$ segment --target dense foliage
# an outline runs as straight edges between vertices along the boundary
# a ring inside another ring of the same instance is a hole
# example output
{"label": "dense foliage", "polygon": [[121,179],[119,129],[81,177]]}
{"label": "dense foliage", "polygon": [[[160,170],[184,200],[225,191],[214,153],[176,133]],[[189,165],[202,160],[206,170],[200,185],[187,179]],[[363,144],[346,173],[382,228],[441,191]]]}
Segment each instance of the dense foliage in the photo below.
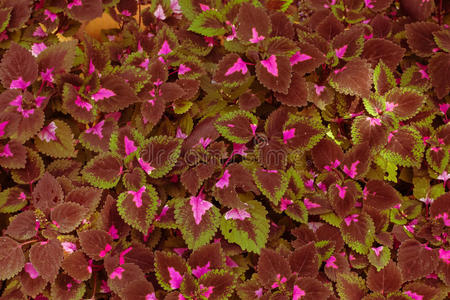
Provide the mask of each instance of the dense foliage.
{"label": "dense foliage", "polygon": [[[450,2],[434,0],[229,0],[75,0],[0,0],[0,184],[0,299],[146,299],[263,299],[432,300],[445,299],[450,289],[450,123]],[[92,34],[96,26],[104,30]]]}

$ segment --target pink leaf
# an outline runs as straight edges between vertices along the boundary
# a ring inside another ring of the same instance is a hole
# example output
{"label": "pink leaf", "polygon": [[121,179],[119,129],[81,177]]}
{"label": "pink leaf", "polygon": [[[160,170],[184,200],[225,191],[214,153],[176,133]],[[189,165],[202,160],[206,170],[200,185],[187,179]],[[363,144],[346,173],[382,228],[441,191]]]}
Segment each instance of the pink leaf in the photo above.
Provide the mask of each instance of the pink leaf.
{"label": "pink leaf", "polygon": [[299,53],[301,52],[299,51],[298,51],[290,57],[290,62],[291,66],[292,66],[298,63],[298,62],[302,62],[307,60],[312,59],[312,57],[306,54]]}
{"label": "pink leaf", "polygon": [[137,147],[135,145],[133,140],[128,139],[127,135],[126,137],[125,135],[124,140],[125,148],[125,152],[127,156],[129,155],[137,150]]}
{"label": "pink leaf", "polygon": [[372,0],[364,0],[365,4],[368,8],[374,8],[374,6],[375,5],[371,4]]}
{"label": "pink leaf", "polygon": [[23,90],[30,86],[31,82],[32,81],[25,82],[22,78],[22,77],[17,78],[19,79],[13,80],[12,80],[10,85],[10,89],[23,89]]}
{"label": "pink leaf", "polygon": [[375,118],[367,117],[368,122],[369,120],[370,126],[381,126],[381,120],[377,118]]}
{"label": "pink leaf", "polygon": [[225,74],[225,76],[228,76],[234,73],[235,72],[241,72],[244,76],[248,71],[248,70],[245,62],[240,58],[238,58],[236,62],[233,66],[229,68]]}
{"label": "pink leaf", "polygon": [[283,131],[283,141],[286,145],[288,140],[294,138],[295,136],[295,130],[297,129],[293,128],[292,129],[286,130]]}
{"label": "pink leaf", "polygon": [[102,257],[106,256],[107,253],[112,250],[112,246],[110,244],[106,244],[105,248],[103,249],[105,250],[101,250],[99,254],[100,257]]}
{"label": "pink leaf", "polygon": [[56,133],[56,131],[57,127],[53,121],[50,123],[45,127],[38,133],[38,137],[43,141],[45,140],[46,142],[55,141],[57,140]]}
{"label": "pink leaf", "polygon": [[330,257],[326,262],[326,263],[325,267],[327,268],[331,268],[338,269],[338,267],[335,263],[336,261],[336,257],[334,256],[330,256]]}
{"label": "pink leaf", "polygon": [[296,285],[294,285],[293,293],[293,297],[292,300],[299,300],[304,296],[306,295],[305,291],[301,289],[301,288]]}
{"label": "pink leaf", "polygon": [[353,222],[358,222],[358,220],[359,214],[354,214],[350,215],[344,218],[344,222],[345,222],[347,226],[351,226],[349,225]]}
{"label": "pink leaf", "polygon": [[79,95],[77,95],[77,98],[75,100],[75,104],[79,107],[86,109],[88,112],[92,109],[92,105],[90,103],[83,101]]}
{"label": "pink leaf", "polygon": [[404,294],[410,297],[415,300],[423,300],[423,296],[411,291],[405,291]]}
{"label": "pink leaf", "polygon": [[46,43],[34,43],[31,48],[32,55],[36,57],[44,50],[48,47],[44,44]]}
{"label": "pink leaf", "polygon": [[266,69],[269,73],[276,77],[278,77],[278,68],[275,55],[271,55],[268,59],[264,60],[261,61],[261,63]]}
{"label": "pink leaf", "polygon": [[46,37],[47,35],[47,34],[39,25],[35,30],[32,35],[35,37]]}
{"label": "pink leaf", "polygon": [[125,263],[124,256],[132,250],[132,247],[129,247],[123,251],[119,254],[119,265],[121,265]]}
{"label": "pink leaf", "polygon": [[343,47],[336,49],[335,50],[336,56],[339,58],[343,58],[348,47],[348,45],[344,45]]}
{"label": "pink leaf", "polygon": [[252,30],[252,38],[248,40],[252,43],[259,43],[257,42],[261,41],[265,39],[265,37],[261,35],[260,37],[255,27],[253,27]]}
{"label": "pink leaf", "polygon": [[207,298],[208,300],[209,296],[213,293],[214,286],[210,286],[206,287],[202,284],[201,285],[200,283],[199,288],[202,292],[201,291],[201,295]]}
{"label": "pink leaf", "polygon": [[103,131],[103,126],[105,122],[105,120],[102,120],[102,121],[98,123],[94,126],[85,130],[86,133],[90,133],[96,135],[101,139],[103,138],[102,129]]}
{"label": "pink leaf", "polygon": [[112,225],[109,230],[108,233],[113,239],[117,239],[119,238],[118,231],[114,225]]}
{"label": "pink leaf", "polygon": [[282,211],[286,210],[288,206],[293,204],[293,201],[287,198],[283,197],[282,197],[280,201],[280,210]]}
{"label": "pink leaf", "polygon": [[224,216],[226,220],[230,219],[237,220],[244,220],[247,218],[251,218],[251,215],[244,209],[240,209],[234,208],[226,212]]}
{"label": "pink leaf", "polygon": [[310,201],[308,198],[305,198],[304,201],[303,200],[305,206],[308,210],[312,208],[317,208],[321,207],[321,205]]}
{"label": "pink leaf", "polygon": [[244,152],[247,150],[247,146],[246,148],[245,144],[241,144],[233,143],[233,152],[234,154],[238,154],[242,156],[246,156],[248,154]]}
{"label": "pink leaf", "polygon": [[208,273],[211,269],[209,269],[210,265],[210,262],[208,261],[209,262],[202,267],[198,266],[193,270],[192,269],[192,274],[197,278],[199,278],[204,274]]}
{"label": "pink leaf", "polygon": [[442,259],[446,264],[450,264],[450,250],[439,249],[439,255],[440,259]]}
{"label": "pink leaf", "polygon": [[0,125],[0,137],[4,135],[5,135],[5,129],[8,123],[9,123],[8,119],[7,121],[1,122]]}
{"label": "pink leaf", "polygon": [[450,108],[450,104],[448,103],[441,103],[443,104],[439,104],[439,110],[444,114],[446,114],[449,108]]}
{"label": "pink leaf", "polygon": [[130,12],[127,10],[123,10],[121,13],[122,15],[130,17],[128,16],[131,16],[131,12]]}
{"label": "pink leaf", "polygon": [[178,127],[177,130],[176,134],[176,138],[186,139],[187,137],[187,135],[183,133],[180,127]]}
{"label": "pink leaf", "polygon": [[229,169],[226,169],[223,174],[221,178],[218,181],[215,186],[221,189],[225,188],[223,187],[228,187],[229,183],[229,178],[230,180],[231,175],[228,170]]}
{"label": "pink leaf", "polygon": [[158,55],[166,55],[170,53],[172,51],[169,44],[167,40],[166,39],[163,43],[161,48],[159,52],[158,51]]}
{"label": "pink leaf", "polygon": [[193,214],[194,216],[195,222],[198,226],[202,220],[202,216],[213,206],[210,202],[204,200],[204,195],[201,191],[198,196],[191,196],[190,199],[190,204],[192,207]]}
{"label": "pink leaf", "polygon": [[337,74],[347,69],[347,66],[345,66],[339,69],[334,70],[334,73]]}
{"label": "pink leaf", "polygon": [[169,282],[172,289],[176,289],[180,288],[181,284],[183,280],[183,276],[177,271],[172,267],[168,267],[169,274],[171,279],[170,280]]}
{"label": "pink leaf", "polygon": [[164,10],[161,4],[159,4],[156,9],[154,13],[154,15],[157,19],[161,20],[165,20],[166,18],[166,14],[165,16]]}
{"label": "pink leaf", "polygon": [[444,188],[446,185],[447,180],[449,180],[450,178],[450,174],[446,172],[448,171],[444,170],[437,178],[439,180],[445,181],[444,182]]}
{"label": "pink leaf", "polygon": [[32,279],[36,279],[40,275],[38,271],[36,270],[32,264],[33,263],[26,263],[24,269],[29,275]]}
{"label": "pink leaf", "polygon": [[250,124],[251,130],[252,130],[252,134],[254,137],[256,133],[257,125],[255,124]]}
{"label": "pink leaf", "polygon": [[140,159],[139,157],[138,162],[143,170],[148,174],[152,174],[151,173],[155,168],[150,165],[150,163],[145,162],[141,157]]}
{"label": "pink leaf", "polygon": [[317,94],[319,97],[324,90],[325,88],[325,86],[321,86],[314,84],[316,94]]}
{"label": "pink leaf", "polygon": [[201,137],[199,140],[198,144],[200,144],[204,147],[203,148],[207,149],[205,148],[210,144],[212,140],[208,137],[209,138],[205,138]]}
{"label": "pink leaf", "polygon": [[373,247],[371,248],[374,252],[377,257],[378,257],[383,249],[383,246],[380,246],[376,248]]}
{"label": "pink leaf", "polygon": [[57,18],[58,17],[57,14],[53,13],[50,11],[46,9],[45,9],[44,13],[46,17],[45,20],[51,19],[49,20],[53,23]]}
{"label": "pink leaf", "polygon": [[237,267],[239,267],[239,265],[233,260],[228,256],[226,256],[226,264],[227,266],[232,268]]}
{"label": "pink leaf", "polygon": [[43,81],[52,82],[50,83],[54,82],[53,73],[54,68],[47,68],[45,72],[40,72],[41,77]]}
{"label": "pink leaf", "polygon": [[180,14],[182,13],[181,8],[179,4],[178,0],[170,0],[170,7],[174,14]]}
{"label": "pink leaf", "polygon": [[180,64],[178,72],[179,75],[182,75],[192,70],[191,69],[191,68],[188,67],[183,64]]}
{"label": "pink leaf", "polygon": [[210,7],[207,5],[200,3],[199,5],[201,10],[204,11],[210,10]]}
{"label": "pink leaf", "polygon": [[357,174],[357,169],[356,171],[357,166],[360,162],[358,159],[356,162],[352,163],[350,169],[345,164],[343,167],[343,172],[349,176],[350,178],[354,178]]}
{"label": "pink leaf", "polygon": [[12,157],[13,155],[13,153],[11,152],[9,144],[6,144],[3,149],[4,150],[0,153],[0,157]]}
{"label": "pink leaf", "polygon": [[145,300],[158,300],[156,297],[155,293],[154,292],[150,294],[147,294]]}
{"label": "pink leaf", "polygon": [[111,279],[115,279],[117,277],[118,279],[122,279],[122,274],[125,270],[125,269],[121,267],[118,267],[111,273],[110,277]]}
{"label": "pink leaf", "polygon": [[114,91],[104,88],[100,88],[98,92],[92,95],[91,96],[92,99],[97,102],[97,101],[102,100],[106,98],[106,99],[112,97],[116,95],[114,92]]}
{"label": "pink leaf", "polygon": [[95,69],[95,65],[93,64],[92,59],[90,59],[89,64],[89,68],[88,73],[89,75],[93,73],[94,73]]}
{"label": "pink leaf", "polygon": [[77,248],[76,244],[75,244],[71,242],[62,242],[61,245],[62,246],[64,251],[70,254],[77,250]]}
{"label": "pink leaf", "polygon": [[184,252],[185,252],[189,249],[187,248],[175,248],[172,250],[180,256],[183,256]]}
{"label": "pink leaf", "polygon": [[137,208],[138,206],[138,208],[142,206],[142,194],[145,192],[146,188],[144,184],[137,192],[133,191],[128,191],[128,195],[129,194],[133,195],[133,203],[134,201]]}

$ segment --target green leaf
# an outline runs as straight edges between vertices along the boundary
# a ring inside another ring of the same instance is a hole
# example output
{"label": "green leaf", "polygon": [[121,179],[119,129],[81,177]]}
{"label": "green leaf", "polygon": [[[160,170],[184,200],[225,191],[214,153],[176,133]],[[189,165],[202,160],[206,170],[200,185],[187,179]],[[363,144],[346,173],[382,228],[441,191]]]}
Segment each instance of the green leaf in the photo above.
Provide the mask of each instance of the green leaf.
{"label": "green leaf", "polygon": [[183,238],[189,248],[195,250],[209,243],[215,234],[220,222],[220,213],[218,207],[212,206],[202,217],[201,221],[197,226],[193,214],[192,207],[189,203],[189,198],[184,199],[177,199],[175,206],[175,220],[183,236]]}
{"label": "green leaf", "polygon": [[0,32],[2,32],[5,30],[9,23],[11,15],[12,8],[4,8],[0,9]]}
{"label": "green leaf", "polygon": [[267,242],[269,230],[269,221],[266,217],[267,212],[263,205],[253,199],[247,202],[249,206],[246,212],[250,213],[251,217],[244,220],[224,219],[226,218],[221,218],[220,228],[223,235],[230,243],[236,243],[244,250],[259,254],[261,250]]}
{"label": "green leaf", "polygon": [[342,221],[343,220],[339,217],[333,212],[328,212],[330,213],[322,214],[321,213],[320,218],[329,224],[336,227],[339,227]]}
{"label": "green leaf", "polygon": [[382,249],[378,256],[376,254],[374,248],[371,248],[367,257],[368,257],[369,262],[374,266],[375,266],[378,272],[381,270],[389,263],[391,254],[390,255],[390,250],[387,246],[382,246]]}
{"label": "green leaf", "polygon": [[113,153],[107,152],[98,155],[90,160],[86,165],[81,172],[83,179],[87,180],[89,183],[95,187],[106,189],[114,187],[120,181],[120,177],[122,173],[123,163],[119,156]]}
{"label": "green leaf", "polygon": [[247,111],[240,110],[236,110],[231,112],[226,113],[219,118],[215,123],[215,127],[220,134],[227,139],[234,143],[244,144],[250,141],[253,137],[252,126],[257,126],[258,120],[254,115]]}
{"label": "green leaf", "polygon": [[381,60],[380,60],[376,67],[375,67],[373,75],[373,80],[376,92],[381,95],[383,95],[391,89],[397,86],[394,75],[390,68]]}
{"label": "green leaf", "polygon": [[398,168],[396,164],[384,158],[380,155],[376,155],[375,157],[374,155],[374,161],[379,167],[383,169],[384,173],[384,179],[387,180],[397,183],[397,174]]}
{"label": "green leaf", "polygon": [[203,12],[196,16],[189,28],[193,32],[209,37],[222,35],[226,33],[227,31],[223,24],[225,20],[224,16],[218,11],[213,9],[210,9]]}
{"label": "green leaf", "polygon": [[55,134],[57,139],[48,141],[37,136],[34,141],[38,151],[54,158],[67,158],[76,156],[74,144],[73,135],[71,128],[64,122],[60,120],[55,120],[49,123],[53,123],[56,127]]}

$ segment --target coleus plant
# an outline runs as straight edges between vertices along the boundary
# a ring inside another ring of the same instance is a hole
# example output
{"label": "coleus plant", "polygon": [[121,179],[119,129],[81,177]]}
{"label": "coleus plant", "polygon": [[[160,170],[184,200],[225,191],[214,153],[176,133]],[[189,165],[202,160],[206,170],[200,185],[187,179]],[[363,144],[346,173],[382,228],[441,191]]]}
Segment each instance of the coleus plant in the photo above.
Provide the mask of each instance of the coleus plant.
{"label": "coleus plant", "polygon": [[[232,0],[228,1],[210,0],[0,0],[0,164],[1,168],[0,213],[0,299],[287,299],[347,299],[352,300],[447,299],[450,288],[450,95],[450,5],[442,0]],[[86,33],[88,28],[105,22],[113,24],[92,37]]]}

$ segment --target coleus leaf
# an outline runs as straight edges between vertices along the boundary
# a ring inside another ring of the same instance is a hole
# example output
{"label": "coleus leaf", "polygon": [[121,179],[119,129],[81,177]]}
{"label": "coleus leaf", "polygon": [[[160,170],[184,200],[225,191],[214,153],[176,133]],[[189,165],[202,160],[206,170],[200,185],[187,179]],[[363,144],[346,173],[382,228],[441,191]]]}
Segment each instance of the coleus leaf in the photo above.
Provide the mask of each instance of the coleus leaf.
{"label": "coleus leaf", "polygon": [[118,132],[114,132],[111,136],[110,141],[110,147],[111,151],[115,153],[120,155],[121,157],[125,158],[125,163],[129,162],[134,158],[137,153],[137,147],[143,144],[144,138],[140,132],[136,129],[134,129],[128,126],[124,126],[119,129]]}
{"label": "coleus leaf", "polygon": [[259,60],[256,66],[256,75],[260,83],[270,90],[280,93],[284,94],[288,93],[292,75],[291,73],[292,69],[288,56],[277,56],[272,54],[267,58],[263,60]]}
{"label": "coleus leaf", "polygon": [[[298,49],[296,43],[292,41],[292,39],[287,38],[279,36],[275,36],[277,37],[272,37],[264,40],[263,44],[266,49],[267,54],[272,55],[283,55],[290,56],[296,53]],[[307,55],[302,56],[299,52],[299,56],[295,58],[299,61],[312,58]]]}
{"label": "coleus leaf", "polygon": [[13,8],[3,8],[1,9],[0,10],[0,32],[2,32],[5,30],[9,23],[11,15],[12,9]]}
{"label": "coleus leaf", "polygon": [[53,281],[58,274],[63,258],[63,248],[60,242],[56,239],[49,239],[51,240],[36,243],[31,247],[30,252],[30,261],[33,265],[37,272],[45,279],[49,281]]}
{"label": "coleus leaf", "polygon": [[369,96],[372,83],[372,75],[373,71],[367,61],[363,59],[355,58],[339,69],[337,69],[331,74],[329,84],[339,92],[348,95],[354,95],[362,97],[367,97]]}
{"label": "coleus leaf", "polygon": [[117,209],[123,220],[133,228],[145,234],[148,232],[156,212],[158,197],[156,190],[150,185],[144,185],[136,191],[128,191],[120,194],[117,201]]}
{"label": "coleus leaf", "polygon": [[306,81],[302,74],[294,71],[292,77],[290,85],[287,94],[275,93],[275,95],[278,101],[285,105],[298,107],[307,106],[307,100],[308,92],[307,88]]}
{"label": "coleus leaf", "polygon": [[311,152],[314,163],[317,169],[322,171],[324,169],[329,171],[333,166],[341,164],[343,160],[344,154],[341,148],[332,140],[328,138],[325,138],[320,141],[313,147]]}
{"label": "coleus leaf", "polygon": [[258,168],[256,168],[253,173],[253,178],[257,186],[262,193],[275,205],[277,205],[284,194],[287,188],[288,184],[288,179],[286,175],[283,171],[273,170],[269,170]]}
{"label": "coleus leaf", "polygon": [[44,173],[45,167],[44,169],[44,164],[41,158],[38,153],[28,148],[27,149],[27,161],[25,166],[23,169],[13,170],[11,171],[12,177],[15,182],[19,184],[29,184],[34,182],[38,180]]}
{"label": "coleus leaf", "polygon": [[309,243],[303,246],[297,248],[290,254],[289,259],[289,263],[292,271],[298,274],[302,274],[302,276],[307,277],[311,277],[313,278],[317,276],[320,265],[319,258],[317,251],[313,242],[309,242]]}
{"label": "coleus leaf", "polygon": [[95,94],[91,95],[91,98],[96,102],[97,106],[100,111],[108,113],[124,109],[130,105],[139,101],[139,100],[134,91],[126,81],[120,77],[116,75],[109,75],[101,77],[101,89]]}
{"label": "coleus leaf", "polygon": [[448,53],[450,52],[450,32],[447,28],[447,30],[442,30],[433,32],[434,40],[437,45],[442,49]]}
{"label": "coleus leaf", "polygon": [[237,110],[225,114],[220,117],[215,123],[215,127],[220,134],[232,142],[240,144],[244,144],[250,141],[255,135],[256,127],[257,129],[258,119],[254,115],[246,111]]}
{"label": "coleus leaf", "polygon": [[[83,0],[78,2],[82,5],[67,5],[67,11],[71,17],[80,22],[92,20],[101,16],[103,12],[102,0]],[[74,3],[77,1],[73,1],[70,3]]]}
{"label": "coleus leaf", "polygon": [[400,128],[390,132],[388,138],[388,142],[385,149],[381,150],[381,155],[392,162],[401,166],[419,166],[422,160],[424,149],[424,145],[420,135],[417,130],[408,126],[404,126]]}
{"label": "coleus leaf", "polygon": [[155,295],[155,291],[153,285],[149,281],[145,280],[135,280],[128,284],[121,292],[122,297],[126,299],[134,299],[145,298],[150,300],[155,299],[157,299]]}
{"label": "coleus leaf", "polygon": [[35,298],[38,294],[42,292],[46,286],[48,282],[40,276],[31,263],[26,263],[24,269],[18,276],[21,286],[21,291],[28,296]]}
{"label": "coleus leaf", "polygon": [[379,271],[385,267],[388,264],[391,257],[390,251],[388,247],[382,246],[378,246],[380,247],[372,247],[369,251],[369,253],[367,257],[370,263]]}
{"label": "coleus leaf", "polygon": [[332,46],[334,54],[338,59],[349,60],[355,57],[360,56],[363,50],[364,41],[363,32],[363,28],[356,26],[342,32],[336,36],[334,38],[332,42]]}
{"label": "coleus leaf", "polygon": [[215,71],[213,79],[218,82],[227,84],[234,85],[245,82],[249,77],[250,73],[247,67],[247,63],[237,54],[231,53],[224,56],[219,62]]}
{"label": "coleus leaf", "polygon": [[291,276],[292,272],[289,264],[286,258],[272,249],[262,248],[259,256],[257,268],[257,272],[260,279],[264,286],[269,289],[272,287],[279,286],[279,283],[283,283]]}
{"label": "coleus leaf", "polygon": [[212,270],[199,278],[199,291],[201,295],[209,299],[225,299],[231,296],[233,292],[235,283],[235,275],[229,271],[223,270]]}
{"label": "coleus leaf", "polygon": [[450,67],[450,53],[436,53],[430,60],[428,66],[432,84],[436,92],[437,97],[440,99],[444,98],[450,91],[449,71]]}
{"label": "coleus leaf", "polygon": [[355,204],[356,200],[360,196],[361,192],[359,186],[357,186],[353,180],[347,180],[342,184],[334,183],[329,187],[329,191],[328,193],[330,202],[333,208],[337,215],[343,218],[348,215],[353,208]]}
{"label": "coleus leaf", "polygon": [[338,274],[336,286],[340,299],[347,300],[354,300],[363,298],[367,291],[364,279],[363,279],[353,272],[345,273]]}
{"label": "coleus leaf", "polygon": [[122,171],[123,166],[122,161],[117,155],[106,152],[98,155],[90,160],[86,165],[81,172],[83,176],[89,183],[95,187],[102,188],[106,189],[114,187],[119,182]]}
{"label": "coleus leaf", "polygon": [[321,50],[314,45],[310,43],[305,42],[301,42],[296,45],[301,49],[290,57],[290,63],[292,67],[293,71],[297,72],[300,74],[310,73],[323,63],[326,61],[326,57]]}
{"label": "coleus leaf", "polygon": [[414,299],[420,299],[420,298],[424,299],[428,298],[429,299],[443,299],[447,298],[447,294],[443,291],[437,287],[434,287],[429,285],[422,282],[413,282],[406,284],[403,288],[403,294]]}
{"label": "coleus leaf", "polygon": [[107,195],[105,202],[101,210],[101,217],[103,226],[102,229],[108,231],[112,237],[116,238],[125,235],[129,233],[130,229],[129,225],[124,222],[117,210],[117,202],[111,195]]}
{"label": "coleus leaf", "polygon": [[269,17],[263,8],[259,7],[256,7],[249,3],[244,3],[239,7],[239,12],[237,18],[239,25],[237,32],[237,37],[243,41],[247,41],[251,43],[257,43],[262,40],[268,37],[271,29],[271,22]]}
{"label": "coleus leaf", "polygon": [[293,295],[293,299],[302,299],[306,300],[323,299],[329,299],[328,297],[332,294],[331,290],[322,282],[317,279],[308,277],[301,276],[303,277],[298,279],[294,284],[293,291],[292,290]]}
{"label": "coleus leaf", "polygon": [[383,95],[391,89],[395,87],[396,87],[396,83],[395,78],[391,69],[381,60],[377,65],[374,70],[373,77],[373,81],[375,89],[378,94]]}
{"label": "coleus leaf", "polygon": [[71,114],[77,121],[84,123],[89,123],[94,122],[95,118],[96,109],[94,108],[93,101],[88,100],[81,97],[74,86],[68,83],[64,83],[63,88],[62,96],[63,102],[63,106],[64,110]]}
{"label": "coleus leaf", "polygon": [[317,34],[318,32],[320,36],[329,41],[331,40],[337,35],[343,31],[344,31],[344,26],[333,14],[329,14],[329,15],[321,19],[322,21],[320,22],[316,28]]}
{"label": "coleus leaf", "polygon": [[89,230],[83,231],[78,233],[79,240],[82,248],[84,252],[91,258],[95,260],[101,260],[106,254],[112,250],[111,244],[113,240],[111,236],[106,231],[100,230]]}
{"label": "coleus leaf", "polygon": [[86,208],[81,206],[80,204],[67,202],[69,203],[62,203],[53,208],[51,212],[51,219],[53,224],[57,227],[59,232],[63,233],[67,233],[72,231],[78,227],[78,226],[85,217],[89,210]]}
{"label": "coleus leaf", "polygon": [[407,41],[409,46],[413,52],[419,56],[424,57],[431,56],[434,52],[433,50],[437,48],[437,46],[434,40],[433,33],[440,30],[440,26],[438,24],[430,22],[416,22],[414,23],[406,24],[405,27]]}
{"label": "coleus leaf", "polygon": [[8,237],[0,237],[0,260],[2,267],[0,270],[0,279],[5,280],[11,278],[21,271],[25,264],[25,258],[22,250],[19,243]]}
{"label": "coleus leaf", "polygon": [[405,120],[410,118],[417,114],[425,101],[425,96],[421,93],[417,91],[410,88],[392,88],[385,96],[386,106],[393,107],[389,109],[401,120]]}
{"label": "coleus leaf", "polygon": [[397,191],[390,185],[380,180],[370,180],[366,185],[363,192],[364,194],[364,204],[373,207],[377,209],[382,210],[388,209],[393,207],[396,205],[401,203],[401,200]]}
{"label": "coleus leaf", "polygon": [[87,280],[91,277],[92,271],[92,267],[89,262],[85,254],[80,250],[78,250],[66,256],[65,257],[62,263],[62,267],[65,272],[72,277],[77,280],[83,281]]}
{"label": "coleus leaf", "polygon": [[212,243],[199,247],[198,249],[193,251],[189,258],[188,263],[193,271],[192,272],[195,277],[200,278],[204,274],[212,269],[220,269],[225,265],[226,261],[225,255],[220,243]]}
{"label": "coleus leaf", "polygon": [[32,202],[34,207],[39,209],[48,215],[53,208],[59,204],[63,202],[64,196],[63,191],[60,185],[52,175],[46,172],[39,181],[36,186],[34,190],[32,196],[33,200]]}
{"label": "coleus leaf", "polygon": [[395,69],[402,59],[404,55],[406,50],[393,42],[389,40],[380,38],[373,38],[365,42],[363,52],[361,56],[364,58],[374,67],[382,60],[390,69]]}
{"label": "coleus leaf", "polygon": [[[201,193],[198,197],[192,196],[189,200],[185,199],[181,201],[177,201],[175,208],[175,219],[178,226],[188,247],[194,250],[210,242],[210,241],[215,234],[220,221],[220,214],[218,209],[209,202],[205,200],[204,201]],[[198,198],[201,202],[196,201],[192,201]]]}
{"label": "coleus leaf", "polygon": [[409,87],[417,90],[423,92],[428,91],[431,87],[431,83],[429,75],[427,72],[427,66],[419,65],[421,64],[417,64],[411,66],[405,70],[403,72],[401,76],[400,83],[400,87]]}
{"label": "coleus leaf", "polygon": [[53,124],[53,128],[56,127],[53,131],[49,131],[46,126],[44,129],[42,129],[46,131],[42,135],[38,135],[35,139],[35,144],[37,149],[42,153],[50,156],[56,158],[75,157],[75,149],[74,145],[73,134],[70,127],[64,122],[60,120],[54,120],[48,125]]}
{"label": "coleus leaf", "polygon": [[190,30],[201,35],[209,37],[217,36],[225,34],[227,31],[224,25],[225,18],[219,11],[211,9],[203,11],[195,17],[190,26],[189,29]]}
{"label": "coleus leaf", "polygon": [[248,211],[252,217],[243,220],[235,219],[228,219],[223,218],[221,219],[220,228],[223,235],[230,243],[236,243],[244,250],[250,251],[255,253],[259,253],[266,243],[267,241],[269,230],[269,225],[268,220],[264,217],[267,213],[266,209],[257,201],[251,200],[246,203],[248,203],[247,213]]}
{"label": "coleus leaf", "polygon": [[408,281],[418,279],[429,274],[433,272],[438,263],[438,256],[437,252],[430,248],[426,244],[422,244],[416,240],[408,239],[401,244],[398,253],[398,266],[401,272],[403,280]]}
{"label": "coleus leaf", "polygon": [[402,276],[398,267],[396,263],[390,260],[386,266],[382,270],[377,270],[373,267],[370,267],[367,277],[367,285],[370,290],[384,294],[388,294],[397,291],[401,286],[403,281]]}
{"label": "coleus leaf", "polygon": [[26,147],[16,140],[12,140],[3,146],[3,151],[0,155],[0,165],[5,168],[12,169],[19,169],[24,168],[26,163],[27,151]]}
{"label": "coleus leaf", "polygon": [[10,222],[5,232],[7,234],[13,238],[17,240],[25,240],[29,239],[34,236],[35,236],[36,232],[35,228],[36,224],[36,217],[33,211],[28,210],[20,213],[15,216]]}
{"label": "coleus leaf", "polygon": [[363,254],[367,254],[374,240],[375,230],[373,221],[369,215],[365,213],[359,213],[350,215],[344,218],[340,225],[341,234],[344,240],[347,245],[358,253]]}
{"label": "coleus leaf", "polygon": [[74,62],[76,52],[77,40],[70,40],[72,41],[61,42],[53,45],[47,48],[38,55],[37,60],[38,65],[40,71],[46,71],[47,69],[51,69],[53,74],[58,75],[62,73],[66,73],[70,71]]}
{"label": "coleus leaf", "polygon": [[144,143],[138,148],[138,156],[137,158],[140,165],[149,176],[153,178],[159,178],[167,174],[174,166],[181,152],[182,139],[165,136],[154,136],[144,141]]}
{"label": "coleus leaf", "polygon": [[174,253],[159,251],[155,251],[155,267],[156,277],[160,285],[167,291],[171,291],[172,289],[176,289],[180,287],[184,276],[187,272],[188,268],[185,261],[181,257]]}
{"label": "coleus leaf", "polygon": [[19,88],[19,81],[24,84],[20,84],[20,88],[25,89],[37,79],[38,73],[38,66],[31,52],[14,42],[13,42],[6,53],[4,54],[0,64],[0,80],[5,88]]}
{"label": "coleus leaf", "polygon": [[51,285],[51,295],[52,299],[77,299],[82,298],[86,290],[85,282],[78,282],[71,277],[65,274],[59,274],[55,281]]}
{"label": "coleus leaf", "polygon": [[318,122],[316,118],[308,118],[301,116],[294,115],[290,115],[286,123],[284,123],[282,132],[283,136],[283,141],[289,148],[299,150],[305,151],[309,150],[317,144],[321,140],[325,133],[325,129],[321,123],[322,122]]}
{"label": "coleus leaf", "polygon": [[367,143],[370,147],[375,149],[379,148],[383,146],[387,143],[388,133],[388,129],[386,125],[378,118],[373,118],[362,115],[355,118],[352,124],[352,131],[351,129],[353,143],[356,144]]}
{"label": "coleus leaf", "polygon": [[[325,274],[330,280],[336,282],[337,280],[338,275],[342,273],[348,273],[350,270],[349,264],[345,256],[335,254],[335,255],[328,254],[330,255],[324,255],[324,260],[325,264],[324,268]],[[330,256],[327,258],[325,257]]]}
{"label": "coleus leaf", "polygon": [[127,287],[130,282],[146,280],[144,272],[134,263],[125,263],[120,265],[109,271],[108,279],[107,283],[111,290],[116,293],[120,296],[123,296],[122,293]]}
{"label": "coleus leaf", "polygon": [[108,118],[99,122],[86,130],[80,134],[79,139],[81,144],[88,149],[97,152],[105,152],[109,150],[110,139],[114,131],[116,131],[118,127],[114,119]]}
{"label": "coleus leaf", "polygon": [[427,149],[426,154],[426,159],[428,163],[433,169],[435,171],[439,173],[442,173],[445,169],[449,162],[450,156],[450,154],[448,150],[447,150],[443,147],[431,147]]}
{"label": "coleus leaf", "polygon": [[66,195],[65,200],[66,203],[71,202],[76,203],[89,210],[88,215],[92,214],[96,209],[101,200],[102,194],[102,190],[86,186],[81,187],[77,187],[73,189]]}

